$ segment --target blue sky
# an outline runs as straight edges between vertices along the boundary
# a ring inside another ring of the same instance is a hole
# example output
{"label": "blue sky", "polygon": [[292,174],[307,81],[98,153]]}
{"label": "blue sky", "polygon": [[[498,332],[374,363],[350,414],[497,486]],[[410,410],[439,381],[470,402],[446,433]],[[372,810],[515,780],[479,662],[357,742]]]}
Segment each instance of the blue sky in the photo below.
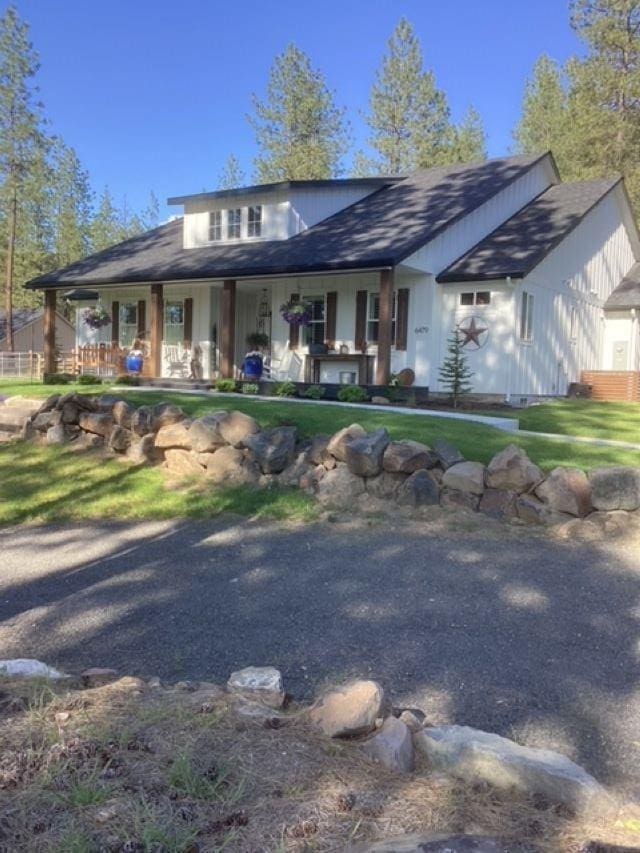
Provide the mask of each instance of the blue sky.
{"label": "blue sky", "polygon": [[[508,153],[512,145],[512,130],[519,113],[524,84],[537,57],[544,51],[562,62],[581,48],[569,26],[568,3],[561,0],[335,0],[309,3],[304,0],[243,0],[234,3],[207,0],[15,0],[20,15],[30,23],[32,39],[41,57],[40,92],[54,130],[76,148],[98,191],[107,183],[117,199],[126,195],[131,206],[142,206],[152,188],[163,203],[168,196],[215,188],[225,158],[234,151],[250,176],[255,148],[251,130],[246,121],[253,92],[263,94],[272,60],[291,40],[307,52],[335,92],[337,102],[347,108],[355,148],[365,145],[367,132],[361,112],[366,108],[371,83],[395,24],[403,14],[412,22],[422,42],[426,65],[434,70],[439,86],[445,90],[456,120],[472,102],[484,118],[491,157]],[[162,206],[162,214],[176,212]]]}

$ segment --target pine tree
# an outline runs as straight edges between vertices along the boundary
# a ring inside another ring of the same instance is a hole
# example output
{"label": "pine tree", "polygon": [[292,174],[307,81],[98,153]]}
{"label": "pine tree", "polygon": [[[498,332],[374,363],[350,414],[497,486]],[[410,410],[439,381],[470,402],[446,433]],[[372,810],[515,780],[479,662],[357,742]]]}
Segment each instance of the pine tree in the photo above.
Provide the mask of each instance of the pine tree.
{"label": "pine tree", "polygon": [[92,252],[97,252],[107,248],[119,242],[124,239],[122,217],[111,196],[109,189],[105,187],[91,225],[90,232]]}
{"label": "pine tree", "polygon": [[[13,350],[13,310],[18,270],[21,274],[33,264],[37,267],[42,260],[46,236],[43,227],[43,212],[45,208],[44,188],[47,172],[46,155],[47,141],[43,128],[42,108],[36,97],[37,91],[34,80],[39,67],[38,58],[29,39],[29,26],[21,21],[15,8],[10,5],[0,20],[0,251],[4,265],[4,302],[7,325],[7,348]],[[38,217],[33,221],[27,221],[30,214]]]}
{"label": "pine tree", "polygon": [[343,109],[337,107],[321,73],[312,67],[309,57],[292,43],[282,55],[276,58],[270,73],[266,99],[253,98],[255,114],[248,119],[255,132],[260,155],[255,159],[256,179],[260,182],[271,182],[283,180],[326,179],[339,175],[341,159],[347,148],[347,134]]}
{"label": "pine tree", "polygon": [[69,147],[60,139],[55,139],[51,154],[51,210],[52,250],[54,266],[62,267],[86,256],[90,249],[90,239],[92,196],[88,173],[82,166],[74,149]]}
{"label": "pine tree", "polygon": [[218,178],[218,189],[223,190],[240,188],[246,184],[245,175],[238,159],[234,154],[230,154]]}
{"label": "pine tree", "polygon": [[481,162],[486,159],[486,136],[480,115],[474,107],[470,105],[461,123],[453,129],[453,138],[450,151],[450,162],[469,163]]}
{"label": "pine tree", "polygon": [[571,129],[565,74],[555,61],[544,54],[534,66],[533,75],[526,85],[521,118],[514,132],[517,148],[521,153],[536,154],[549,150],[553,152],[561,173],[565,173],[570,166],[571,153],[568,145]]}
{"label": "pine tree", "polygon": [[453,329],[447,341],[447,355],[439,371],[440,382],[451,395],[453,407],[456,409],[461,396],[468,393],[473,389],[469,379],[474,375],[468,365],[467,357],[464,351],[458,330]]}

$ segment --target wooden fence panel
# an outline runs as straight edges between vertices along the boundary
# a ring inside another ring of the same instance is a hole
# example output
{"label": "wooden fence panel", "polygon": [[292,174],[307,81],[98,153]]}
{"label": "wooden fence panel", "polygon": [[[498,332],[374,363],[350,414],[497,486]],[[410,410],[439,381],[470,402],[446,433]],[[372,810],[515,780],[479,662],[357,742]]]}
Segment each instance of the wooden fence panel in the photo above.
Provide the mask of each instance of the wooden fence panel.
{"label": "wooden fence panel", "polygon": [[609,401],[614,402],[619,401],[640,402],[640,372],[636,371],[583,371],[581,379],[582,383],[591,386],[591,399],[602,401]]}

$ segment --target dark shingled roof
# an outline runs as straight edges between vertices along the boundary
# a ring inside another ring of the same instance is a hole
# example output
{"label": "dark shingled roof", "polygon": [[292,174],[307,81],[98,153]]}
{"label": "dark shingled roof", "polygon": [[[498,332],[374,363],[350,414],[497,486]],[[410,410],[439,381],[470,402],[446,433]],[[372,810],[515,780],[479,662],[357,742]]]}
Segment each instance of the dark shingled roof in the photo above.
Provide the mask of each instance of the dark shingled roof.
{"label": "dark shingled roof", "polygon": [[[14,334],[40,317],[43,313],[43,308],[37,308],[33,309],[27,308],[17,308],[12,311],[12,324]],[[7,334],[7,325],[6,312],[0,309],[0,340],[4,339]]]}
{"label": "dark shingled roof", "polygon": [[440,283],[490,280],[509,277],[522,279],[537,266],[580,222],[586,215],[621,179],[614,178],[553,185],[514,215],[438,275],[435,279]]}
{"label": "dark shingled roof", "polygon": [[34,279],[27,286],[32,288],[82,286],[106,284],[205,279],[216,279],[388,267],[399,263],[454,222],[469,213],[532,168],[543,157],[521,156],[491,160],[480,164],[442,167],[419,171],[372,193],[359,201],[287,240],[214,245],[184,250],[182,243],[182,220],[176,220],[69,266]]}
{"label": "dark shingled roof", "polygon": [[623,279],[621,283],[616,287],[607,300],[604,306],[605,310],[622,310],[634,308],[640,308],[640,263],[635,263],[631,269]]}

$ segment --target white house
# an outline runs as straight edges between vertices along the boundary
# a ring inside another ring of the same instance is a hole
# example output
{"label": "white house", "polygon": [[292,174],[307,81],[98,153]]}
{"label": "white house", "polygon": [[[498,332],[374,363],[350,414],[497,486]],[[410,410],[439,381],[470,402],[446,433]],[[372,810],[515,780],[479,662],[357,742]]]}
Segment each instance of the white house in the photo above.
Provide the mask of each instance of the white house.
{"label": "white house", "polygon": [[[238,376],[245,352],[247,333],[262,329],[269,334],[274,376],[336,383],[344,373],[355,373],[358,383],[387,385],[392,373],[412,367],[416,385],[441,390],[438,374],[452,329],[461,335],[474,375],[474,391],[518,402],[541,396],[561,395],[587,371],[640,371],[640,339],[636,314],[640,304],[640,239],[622,179],[561,183],[551,153],[417,171],[406,177],[287,182],[171,198],[168,203],[182,206],[184,216],[74,264],[35,279],[27,287],[45,290],[48,310],[55,310],[56,291],[70,287],[91,288],[111,313],[113,323],[94,333],[78,322],[78,343],[113,342],[126,349],[138,337],[150,344],[150,375],[169,376],[174,359],[196,355],[205,377]],[[309,300],[313,306],[313,323],[301,329],[286,324],[279,307],[290,299]]]}

